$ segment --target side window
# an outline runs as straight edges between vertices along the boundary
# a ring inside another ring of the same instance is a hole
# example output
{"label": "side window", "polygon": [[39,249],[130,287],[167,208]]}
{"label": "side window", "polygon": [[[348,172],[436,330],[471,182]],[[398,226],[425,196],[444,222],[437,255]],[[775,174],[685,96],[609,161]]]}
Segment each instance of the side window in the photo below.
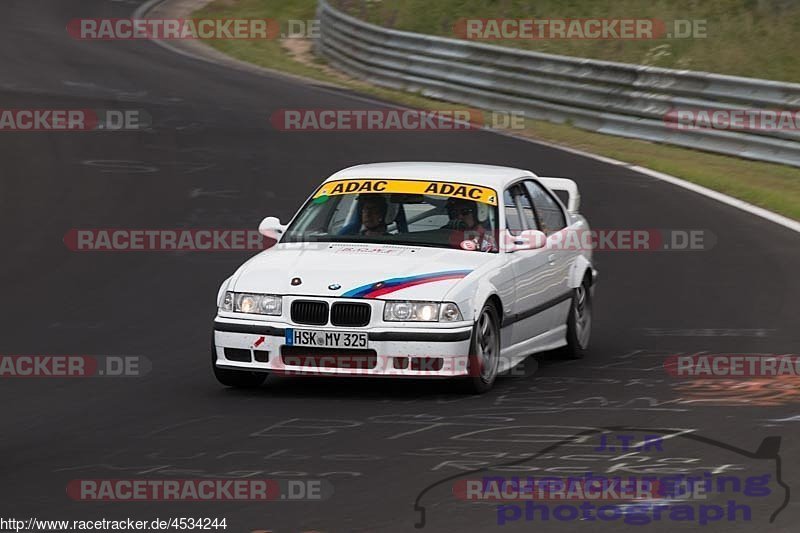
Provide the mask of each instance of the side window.
{"label": "side window", "polygon": [[562,209],[549,193],[538,184],[526,179],[525,184],[526,188],[531,197],[541,225],[541,229],[545,234],[549,235],[566,227],[566,220]]}
{"label": "side window", "polygon": [[504,207],[506,223],[506,227],[512,235],[518,235],[524,228],[517,202],[517,198],[519,191],[516,186],[504,191]]}
{"label": "side window", "polygon": [[527,229],[539,229],[539,225],[534,210],[533,205],[529,196],[521,186],[518,186],[519,193],[518,200],[518,204],[521,209]]}

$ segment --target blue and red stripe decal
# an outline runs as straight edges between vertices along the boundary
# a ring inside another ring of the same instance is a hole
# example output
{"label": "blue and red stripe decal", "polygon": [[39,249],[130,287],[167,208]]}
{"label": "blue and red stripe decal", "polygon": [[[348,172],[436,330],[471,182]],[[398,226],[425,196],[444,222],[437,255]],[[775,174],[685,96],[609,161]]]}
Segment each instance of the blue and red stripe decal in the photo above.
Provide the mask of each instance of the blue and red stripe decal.
{"label": "blue and red stripe decal", "polygon": [[465,277],[473,270],[452,270],[391,279],[360,286],[350,290],[341,295],[342,297],[363,298],[375,298],[383,295],[418,285],[439,281],[454,279],[460,279]]}

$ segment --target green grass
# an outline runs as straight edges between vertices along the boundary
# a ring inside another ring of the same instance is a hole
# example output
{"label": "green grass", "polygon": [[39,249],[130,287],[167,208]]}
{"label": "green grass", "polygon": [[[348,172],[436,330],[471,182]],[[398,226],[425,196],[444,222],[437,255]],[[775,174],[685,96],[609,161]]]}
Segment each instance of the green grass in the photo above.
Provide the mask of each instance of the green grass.
{"label": "green grass", "polygon": [[[774,211],[800,221],[800,168],[744,160],[737,158],[585,131],[566,124],[554,124],[537,121],[526,121],[526,130],[515,132],[522,136],[544,140],[630,162],[679,177]],[[301,62],[295,60],[277,40],[268,41],[216,40],[208,43],[231,56],[269,68],[337,84],[377,98],[421,109],[452,109],[460,106],[403,92],[380,88],[333,73],[323,62],[317,59]],[[316,0],[216,0],[192,16],[198,17],[263,18],[309,20],[315,18]],[[418,13],[425,13],[425,26],[442,11],[441,5],[491,5],[512,8],[524,2],[479,0],[456,2],[452,0],[437,0],[426,3],[427,9],[420,9],[418,0],[408,0],[408,5],[418,5]],[[371,3],[366,12],[385,10],[399,3],[392,0]],[[412,18],[404,7],[398,10],[394,22]],[[729,0],[709,0],[708,5],[719,5]],[[356,3],[341,1],[354,11]],[[551,5],[553,1],[545,0],[536,5]],[[573,0],[570,5],[583,4],[583,0]],[[639,3],[632,0],[624,0],[625,5]],[[707,5],[697,1],[698,6]]]}

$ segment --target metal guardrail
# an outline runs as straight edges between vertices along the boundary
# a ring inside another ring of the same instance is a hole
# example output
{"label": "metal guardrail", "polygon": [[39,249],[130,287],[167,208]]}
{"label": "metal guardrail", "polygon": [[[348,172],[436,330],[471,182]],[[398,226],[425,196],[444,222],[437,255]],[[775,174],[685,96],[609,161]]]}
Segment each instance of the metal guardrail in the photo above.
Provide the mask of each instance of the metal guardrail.
{"label": "metal guardrail", "polygon": [[335,9],[324,0],[320,0],[318,11],[321,32],[315,50],[339,70],[381,86],[418,93],[428,97],[462,103],[485,109],[523,112],[526,117],[560,123],[568,122],[583,129],[800,167],[800,130],[738,131],[700,128],[679,129],[666,123],[665,116],[674,109],[771,109],[800,107],[800,84],[602,61],[547,54],[462,40],[388,29],[359,20]]}

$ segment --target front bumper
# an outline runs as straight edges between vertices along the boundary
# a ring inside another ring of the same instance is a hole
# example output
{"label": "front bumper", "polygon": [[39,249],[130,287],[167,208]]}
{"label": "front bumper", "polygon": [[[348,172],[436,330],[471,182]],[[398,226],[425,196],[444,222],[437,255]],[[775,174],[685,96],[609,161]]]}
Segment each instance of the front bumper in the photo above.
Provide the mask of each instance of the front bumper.
{"label": "front bumper", "polygon": [[[468,375],[468,358],[472,325],[461,323],[458,327],[446,328],[403,327],[393,328],[340,328],[329,326],[312,326],[217,317],[214,322],[213,347],[216,367],[228,369],[266,372],[289,375],[355,375],[374,376],[455,377]],[[285,328],[308,329],[327,331],[363,331],[368,333],[368,347],[364,350],[323,350],[308,348],[308,355],[298,354],[299,348],[286,348]]]}

